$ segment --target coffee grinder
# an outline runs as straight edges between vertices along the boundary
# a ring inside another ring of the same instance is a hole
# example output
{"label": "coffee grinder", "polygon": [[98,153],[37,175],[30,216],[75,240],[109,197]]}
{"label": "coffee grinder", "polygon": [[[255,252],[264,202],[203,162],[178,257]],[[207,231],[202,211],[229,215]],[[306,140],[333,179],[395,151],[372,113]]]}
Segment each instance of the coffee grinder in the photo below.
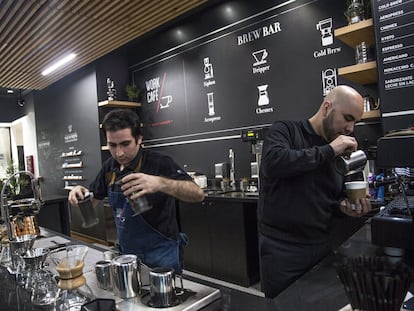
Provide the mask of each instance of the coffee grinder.
{"label": "coffee grinder", "polygon": [[[39,235],[40,231],[35,217],[39,212],[41,207],[44,203],[41,196],[41,192],[39,180],[35,178],[31,172],[27,171],[18,171],[8,178],[4,184],[1,193],[1,201],[0,199],[2,218],[6,224],[9,241],[12,241],[18,237],[26,235]],[[17,175],[28,175],[31,179],[30,181],[33,194],[33,198],[26,198],[13,200],[12,198],[8,198],[6,191],[12,180],[16,178]]]}
{"label": "coffee grinder", "polygon": [[[35,215],[39,213],[41,207],[44,203],[41,196],[41,192],[39,180],[35,178],[31,172],[27,171],[18,171],[12,175],[7,179],[2,187],[0,201],[2,218],[6,225],[9,244],[11,251],[11,268],[8,272],[15,273],[15,266],[18,265],[16,256],[12,256],[16,253],[20,255],[24,254],[33,247],[34,239],[40,234],[40,230],[36,220]],[[15,180],[18,175],[28,175],[30,178],[30,182],[33,194],[33,198],[14,199],[6,193],[9,186]]]}

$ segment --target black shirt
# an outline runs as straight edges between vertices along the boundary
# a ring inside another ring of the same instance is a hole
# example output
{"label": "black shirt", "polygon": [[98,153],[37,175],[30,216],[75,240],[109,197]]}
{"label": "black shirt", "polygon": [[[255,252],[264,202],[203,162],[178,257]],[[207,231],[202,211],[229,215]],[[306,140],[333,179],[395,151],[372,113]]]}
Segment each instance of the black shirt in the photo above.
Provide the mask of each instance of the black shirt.
{"label": "black shirt", "polygon": [[259,224],[261,233],[269,237],[289,242],[306,243],[323,243],[328,242],[332,215],[334,211],[337,212],[340,199],[343,195],[343,177],[336,172],[334,165],[334,150],[324,139],[316,134],[308,120],[302,121],[284,121],[276,122],[270,127],[263,145],[263,150],[260,171],[260,192],[258,206],[258,212]]}
{"label": "black shirt", "polygon": [[[142,162],[140,172],[147,174],[165,177],[170,179],[181,180],[193,180],[190,176],[176,164],[172,158],[164,154],[146,149],[140,148],[139,152],[129,166],[120,171],[120,164],[112,157],[105,161],[100,171],[91,185],[89,189],[94,193],[94,197],[99,200],[103,200],[107,195],[108,191],[109,177],[111,172],[116,172],[116,180],[121,178],[129,173],[133,172],[138,165],[141,156]],[[176,217],[176,198],[163,193],[160,192],[152,194],[147,194],[146,197],[149,203],[153,208],[147,211],[142,214],[145,220],[157,230],[168,237],[175,239],[177,238],[178,228]],[[116,207],[111,208],[116,209]]]}

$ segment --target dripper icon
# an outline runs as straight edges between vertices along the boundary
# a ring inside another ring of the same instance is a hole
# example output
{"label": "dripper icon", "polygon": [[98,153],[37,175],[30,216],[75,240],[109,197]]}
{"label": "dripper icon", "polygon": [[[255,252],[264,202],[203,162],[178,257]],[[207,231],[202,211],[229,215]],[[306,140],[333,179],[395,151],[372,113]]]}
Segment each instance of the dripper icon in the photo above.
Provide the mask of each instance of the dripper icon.
{"label": "dripper icon", "polygon": [[253,58],[254,56],[255,62],[254,64],[253,62],[253,66],[263,65],[263,64],[267,63],[267,61],[266,59],[268,55],[268,53],[266,49],[261,49],[263,50],[259,50],[252,53]]}

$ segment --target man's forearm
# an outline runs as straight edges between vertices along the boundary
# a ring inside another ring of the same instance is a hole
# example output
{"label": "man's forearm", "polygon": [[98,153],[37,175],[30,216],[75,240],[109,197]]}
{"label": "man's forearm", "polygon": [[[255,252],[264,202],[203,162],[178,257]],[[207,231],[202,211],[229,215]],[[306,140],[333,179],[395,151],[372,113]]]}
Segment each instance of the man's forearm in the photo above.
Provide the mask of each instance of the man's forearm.
{"label": "man's forearm", "polygon": [[169,179],[162,177],[160,177],[162,181],[162,186],[160,190],[165,193],[174,197],[182,201],[189,202],[200,202],[204,200],[204,193],[202,189],[196,184],[192,181],[180,180],[175,180]]}

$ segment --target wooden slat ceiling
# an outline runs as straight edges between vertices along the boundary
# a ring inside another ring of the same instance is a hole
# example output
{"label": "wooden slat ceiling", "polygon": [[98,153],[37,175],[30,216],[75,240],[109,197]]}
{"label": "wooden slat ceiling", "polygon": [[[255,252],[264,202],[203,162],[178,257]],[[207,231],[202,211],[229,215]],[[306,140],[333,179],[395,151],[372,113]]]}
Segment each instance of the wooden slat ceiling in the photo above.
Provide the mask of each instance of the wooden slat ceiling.
{"label": "wooden slat ceiling", "polygon": [[[38,90],[42,89],[72,72],[127,43],[149,31],[208,1],[205,0],[64,0],[0,0],[0,87]],[[76,59],[58,71],[47,76],[42,76],[41,72],[55,61],[70,53],[77,54]]]}

